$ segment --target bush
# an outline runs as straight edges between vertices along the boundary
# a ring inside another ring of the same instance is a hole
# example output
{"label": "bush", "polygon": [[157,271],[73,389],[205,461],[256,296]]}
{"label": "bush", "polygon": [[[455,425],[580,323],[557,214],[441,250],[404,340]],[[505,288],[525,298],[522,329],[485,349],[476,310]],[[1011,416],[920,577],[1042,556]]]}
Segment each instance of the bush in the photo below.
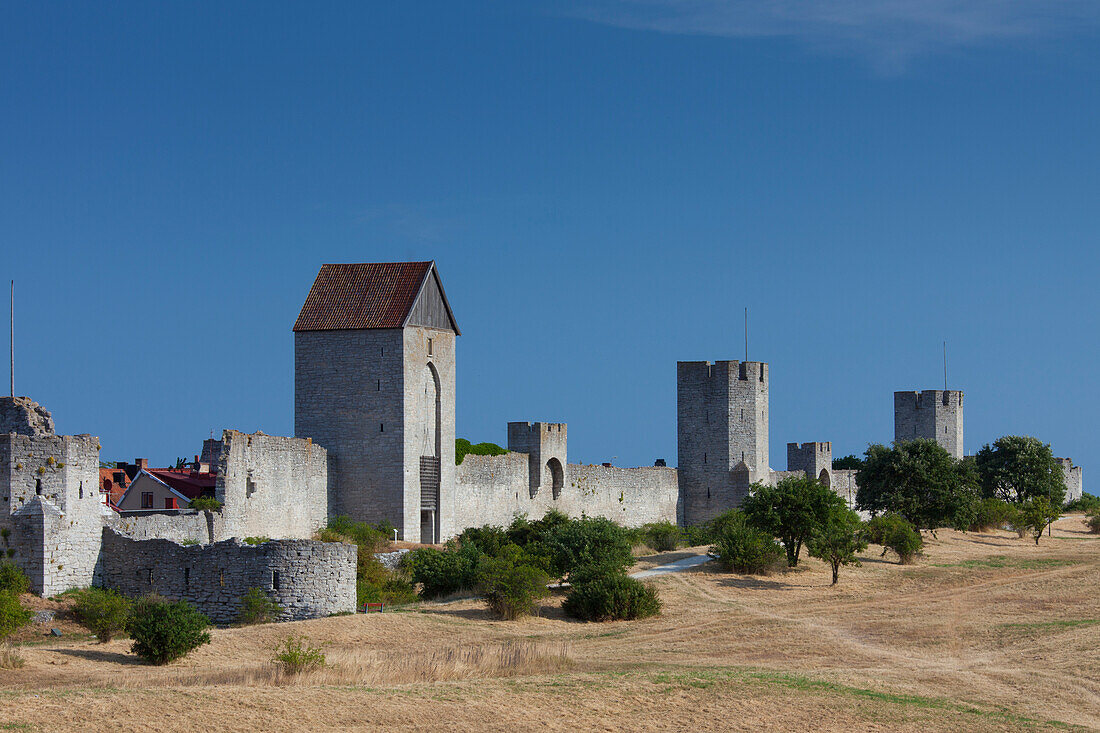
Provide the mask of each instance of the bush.
{"label": "bush", "polygon": [[568,519],[562,523],[558,523],[537,542],[533,552],[547,557],[549,571],[556,577],[563,578],[570,575],[579,568],[597,563],[613,566],[623,570],[634,563],[631,541],[626,530],[612,521],[604,518],[583,517],[579,519]]}
{"label": "bush", "polygon": [[1093,509],[1100,509],[1100,497],[1087,493],[1083,493],[1082,496],[1066,504],[1064,509],[1065,513],[1078,512],[1090,513]]}
{"label": "bush", "polygon": [[678,526],[670,522],[661,522],[645,524],[640,528],[643,541],[647,546],[659,552],[665,552],[675,550],[682,539],[682,532]]}
{"label": "bush", "polygon": [[372,553],[383,551],[389,547],[393,539],[393,526],[387,520],[375,525],[355,521],[344,514],[330,519],[326,529],[319,533],[320,537],[323,541],[346,541],[359,546],[361,555],[363,552]]}
{"label": "bush", "polygon": [[222,503],[215,498],[210,496],[199,496],[189,502],[189,508],[199,510],[219,511],[222,507]]}
{"label": "bush", "polygon": [[126,629],[133,640],[132,652],[154,664],[164,664],[182,657],[201,645],[210,643],[210,634],[205,630],[211,624],[206,617],[185,601],[171,602],[159,597],[150,595],[142,598],[135,603]]}
{"label": "bush", "polygon": [[484,557],[478,568],[478,593],[490,609],[506,619],[511,620],[528,615],[537,615],[539,600],[550,595],[547,586],[549,578],[543,569],[526,563],[523,551],[517,545],[509,545],[500,557]]}
{"label": "bush", "polygon": [[299,674],[316,669],[323,668],[326,664],[325,656],[319,647],[312,646],[305,637],[290,635],[275,647],[273,658],[273,662],[280,667],[284,674]]}
{"label": "bush", "polygon": [[255,546],[261,545],[271,540],[266,536],[250,536],[243,539],[244,543]]}
{"label": "bush", "polygon": [[12,562],[7,560],[0,560],[0,592],[11,592],[17,595],[23,593],[28,592],[30,585],[29,580],[22,570]]}
{"label": "bush", "polygon": [[716,543],[710,550],[710,554],[729,570],[745,574],[765,574],[773,570],[784,555],[784,550],[771,535],[754,528],[741,519],[740,521],[729,521],[724,523],[717,536]]}
{"label": "bush", "polygon": [[10,591],[0,591],[0,642],[16,631],[29,623],[33,615],[31,611],[23,608],[20,603],[18,595]]}
{"label": "bush", "polygon": [[645,584],[627,576],[624,572],[612,570],[606,566],[593,569],[584,568],[576,570],[577,581],[572,587],[563,604],[563,611],[572,617],[587,621],[630,620],[652,616],[660,613],[661,603],[654,586]]}
{"label": "bush", "polygon": [[421,584],[420,598],[430,599],[448,595],[461,591],[475,589],[477,582],[477,567],[480,554],[475,547],[450,542],[445,550],[430,548],[419,548],[408,553],[404,558],[403,565],[407,570],[413,582]]}
{"label": "bush", "polygon": [[1095,534],[1100,534],[1100,506],[1089,511],[1086,516],[1086,523],[1090,529],[1091,532]]}
{"label": "bush", "polygon": [[832,571],[832,585],[837,585],[840,566],[853,565],[859,567],[861,563],[856,554],[866,549],[868,544],[862,532],[862,522],[855,512],[842,507],[838,507],[831,511],[824,524],[814,530],[807,542],[807,548],[811,556],[819,558],[829,563]]}
{"label": "bush", "polygon": [[506,530],[501,527],[490,525],[468,528],[456,537],[456,542],[461,545],[474,547],[479,553],[492,557],[498,557],[505,547],[513,544]]}
{"label": "bush", "polygon": [[283,611],[283,607],[268,597],[266,593],[259,587],[252,587],[241,597],[240,608],[237,620],[239,624],[246,625],[269,623],[277,619]]}
{"label": "bush", "polygon": [[[1020,512],[1017,527],[1021,527],[1032,534],[1036,545],[1038,545],[1042,535],[1052,522],[1058,519],[1061,514],[1060,504],[1053,502],[1045,495],[1035,495],[1020,506]],[[1021,537],[1026,535],[1021,533]]]}
{"label": "bush", "polygon": [[374,555],[361,552],[357,564],[357,601],[359,608],[368,603],[383,603],[389,605],[399,605],[415,602],[418,598],[415,588],[402,571],[389,571]]}
{"label": "bush", "polygon": [[883,546],[882,556],[888,550],[892,550],[898,555],[900,564],[910,564],[920,554],[923,547],[923,540],[919,532],[909,522],[899,515],[891,513],[872,518],[863,525],[863,536],[868,542]]}
{"label": "bush", "polygon": [[112,590],[92,587],[78,591],[76,594],[74,611],[79,620],[92,632],[101,643],[109,642],[116,635],[125,630],[131,611],[132,604],[129,599]]}
{"label": "bush", "polygon": [[987,497],[979,502],[977,506],[977,514],[973,522],[969,527],[969,531],[976,532],[986,532],[993,529],[999,529],[1007,524],[1013,515],[1013,506],[1004,501],[993,497]]}

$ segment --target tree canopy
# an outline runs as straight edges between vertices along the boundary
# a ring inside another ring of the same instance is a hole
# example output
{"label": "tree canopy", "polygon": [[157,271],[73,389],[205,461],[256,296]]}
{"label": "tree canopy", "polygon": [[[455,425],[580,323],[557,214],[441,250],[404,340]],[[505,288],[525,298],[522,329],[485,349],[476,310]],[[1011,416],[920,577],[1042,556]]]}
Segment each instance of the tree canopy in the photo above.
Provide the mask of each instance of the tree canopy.
{"label": "tree canopy", "polygon": [[1050,446],[1033,437],[1025,436],[1003,436],[990,445],[986,445],[976,454],[975,462],[983,496],[996,498],[1010,502],[1023,503],[1035,498],[1044,497],[1053,505],[1062,506],[1065,498],[1065,480],[1061,467],[1053,456]]}
{"label": "tree canopy", "polygon": [[835,470],[860,470],[863,466],[863,461],[858,457],[853,454],[833,459],[831,467]]}
{"label": "tree canopy", "polygon": [[969,463],[957,461],[933,439],[919,439],[913,441],[897,442],[890,448],[880,444],[870,445],[865,454],[864,466],[857,474],[858,489],[856,498],[858,508],[874,513],[895,512],[918,528],[931,529],[947,526],[965,530],[974,521],[979,495],[976,475]]}
{"label": "tree canopy", "polygon": [[862,565],[855,555],[867,548],[868,542],[864,536],[862,522],[856,513],[842,506],[835,506],[830,508],[824,523],[812,532],[807,542],[807,548],[811,556],[816,557],[829,562],[832,570],[832,586],[837,584],[840,565]]}
{"label": "tree canopy", "polygon": [[801,547],[814,530],[824,525],[831,511],[837,507],[845,508],[844,500],[815,478],[795,476],[783,479],[775,486],[755,483],[749,496],[744,499],[741,507],[748,522],[753,526],[779,539],[784,546],[789,567],[797,566]]}

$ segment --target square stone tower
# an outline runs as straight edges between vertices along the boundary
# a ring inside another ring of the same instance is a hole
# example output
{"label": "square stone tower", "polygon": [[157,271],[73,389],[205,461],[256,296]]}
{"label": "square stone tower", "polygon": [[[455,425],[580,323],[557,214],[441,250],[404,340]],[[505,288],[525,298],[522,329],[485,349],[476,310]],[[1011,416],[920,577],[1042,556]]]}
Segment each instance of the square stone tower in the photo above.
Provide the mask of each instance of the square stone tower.
{"label": "square stone tower", "polygon": [[818,479],[827,486],[831,486],[832,460],[831,442],[808,442],[803,444],[793,443],[787,443],[787,471],[804,471],[807,477]]}
{"label": "square stone tower", "polygon": [[739,504],[751,482],[769,478],[768,364],[761,362],[716,361],[712,362],[677,362],[677,402],[678,466],[681,520],[686,524],[697,524]]}
{"label": "square stone tower", "polygon": [[963,432],[963,391],[926,390],[922,392],[912,391],[899,391],[894,393],[895,442],[904,442],[921,438],[934,440],[947,450],[955,459],[961,459],[964,455]]}
{"label": "square stone tower", "polygon": [[328,451],[329,513],[369,522],[388,520],[401,531],[401,539],[434,543],[454,533],[455,346],[459,331],[433,261],[399,263],[323,264],[295,325],[295,436],[311,439]]}

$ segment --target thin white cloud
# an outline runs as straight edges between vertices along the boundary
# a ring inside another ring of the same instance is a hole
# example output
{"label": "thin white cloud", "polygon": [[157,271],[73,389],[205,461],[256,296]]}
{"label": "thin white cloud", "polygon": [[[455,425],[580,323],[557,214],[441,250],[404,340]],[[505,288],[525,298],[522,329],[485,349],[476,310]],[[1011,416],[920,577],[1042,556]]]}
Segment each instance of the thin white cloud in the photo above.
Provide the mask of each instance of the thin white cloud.
{"label": "thin white cloud", "polygon": [[1034,38],[1055,38],[1096,28],[1100,21],[1100,0],[588,0],[567,13],[599,23],[633,29],[682,34],[700,34],[738,38],[789,37],[830,52],[864,56],[882,70],[900,69],[912,57],[941,50]]}

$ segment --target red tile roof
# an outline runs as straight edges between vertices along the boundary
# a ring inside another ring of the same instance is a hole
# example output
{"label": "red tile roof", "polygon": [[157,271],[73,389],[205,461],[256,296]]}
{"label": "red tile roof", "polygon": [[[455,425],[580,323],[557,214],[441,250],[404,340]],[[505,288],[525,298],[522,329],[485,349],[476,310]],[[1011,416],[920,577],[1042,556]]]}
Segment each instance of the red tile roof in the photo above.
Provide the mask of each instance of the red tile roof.
{"label": "red tile roof", "polygon": [[426,277],[433,266],[433,262],[403,262],[392,263],[324,264],[320,270],[295,324],[293,331],[402,328]]}
{"label": "red tile roof", "polygon": [[187,470],[155,469],[147,469],[146,472],[160,480],[189,499],[193,499],[205,493],[212,493],[215,487],[217,475],[211,472],[199,472]]}
{"label": "red tile roof", "polygon": [[111,504],[117,504],[121,499],[126,489],[129,485],[130,479],[123,469],[99,467],[100,488],[101,492],[108,494],[108,499]]}

